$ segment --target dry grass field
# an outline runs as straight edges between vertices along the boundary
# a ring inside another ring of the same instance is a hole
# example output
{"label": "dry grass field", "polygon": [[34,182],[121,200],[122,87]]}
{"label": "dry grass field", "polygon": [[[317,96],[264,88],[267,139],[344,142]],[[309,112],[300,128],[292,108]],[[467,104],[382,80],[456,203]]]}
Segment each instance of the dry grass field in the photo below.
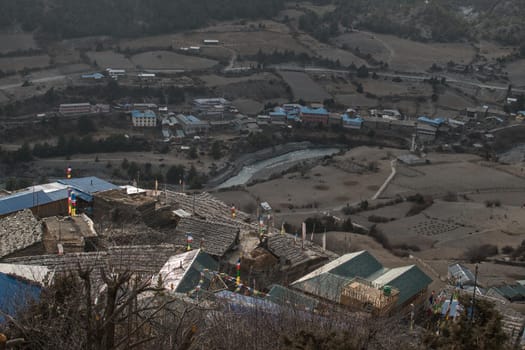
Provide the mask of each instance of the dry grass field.
{"label": "dry grass field", "polygon": [[352,63],[359,67],[359,66],[363,65],[367,65],[366,61],[356,56],[350,52],[340,49],[334,47],[320,42],[318,40],[307,34],[302,33],[297,35],[297,40],[303,45],[309,49],[310,53],[313,53],[317,56],[324,58],[329,59],[333,61],[339,60],[342,66],[346,67],[352,64]]}
{"label": "dry grass field", "polygon": [[377,60],[388,62],[390,68],[394,70],[410,72],[422,72],[431,67],[433,63],[443,65],[452,60],[457,63],[469,63],[473,58],[475,54],[475,50],[467,44],[459,43],[422,43],[399,38],[391,35],[379,34],[365,32],[344,34],[338,37],[335,42],[339,44],[346,44],[352,48],[359,47],[360,51],[364,53],[370,53]]}
{"label": "dry grass field", "polygon": [[306,73],[286,71],[279,72],[279,73],[287,84],[291,87],[293,95],[295,100],[302,99],[306,101],[317,101],[321,102],[326,99],[331,97],[330,95]]}
{"label": "dry grass field", "polygon": [[360,51],[365,54],[371,54],[376,60],[380,61],[389,62],[394,54],[391,49],[373,34],[366,32],[352,32],[343,34],[333,39],[334,43],[339,46],[346,45],[351,49],[359,48]]}
{"label": "dry grass field", "polygon": [[34,39],[33,34],[28,33],[24,33],[10,34],[2,33],[0,36],[0,53],[6,53],[21,50],[37,49],[38,46]]}
{"label": "dry grass field", "polygon": [[525,190],[525,179],[517,177],[490,167],[482,166],[475,163],[462,161],[456,162],[440,163],[435,161],[429,165],[410,167],[398,165],[398,173],[384,194],[388,197],[398,193],[403,194],[419,192],[423,194],[438,195],[442,195],[448,192],[471,192],[521,190]]}
{"label": "dry grass field", "polygon": [[147,37],[137,39],[123,40],[120,44],[121,48],[139,49],[157,47],[171,47],[175,48],[193,46],[203,46],[203,40],[208,39],[215,39],[220,41],[220,46],[232,49],[240,55],[251,55],[255,54],[260,50],[270,53],[274,51],[294,50],[296,52],[306,52],[306,48],[299,44],[290,34],[264,30],[254,30],[250,31],[242,31],[224,32],[220,31],[214,32],[190,32],[170,35],[166,35]]}
{"label": "dry grass field", "polygon": [[113,51],[90,51],[86,54],[92,62],[96,61],[97,65],[103,69],[107,68],[120,69],[133,69],[134,65],[131,61],[122,54],[117,53]]}
{"label": "dry grass field", "polygon": [[205,58],[193,56],[183,55],[168,51],[151,51],[138,54],[131,57],[131,61],[138,67],[142,67],[144,69],[158,69],[160,70],[167,69],[201,70],[209,68],[217,64],[217,61],[212,60]]}
{"label": "dry grass field", "polygon": [[226,77],[212,74],[208,75],[204,75],[199,77],[207,86],[220,86],[227,85],[232,83],[236,83],[257,80],[262,80],[279,79],[275,74],[267,72],[258,73],[247,76],[233,77]]}
{"label": "dry grass field", "polygon": [[29,56],[17,57],[6,57],[0,58],[0,70],[5,71],[19,71],[25,68],[29,69],[42,68],[49,66],[50,62],[50,57],[44,54],[44,55]]}
{"label": "dry grass field", "polygon": [[488,60],[495,60],[502,57],[507,56],[513,52],[516,48],[515,47],[503,46],[497,43],[489,41],[481,40],[477,46],[480,50],[480,54]]}
{"label": "dry grass field", "polygon": [[232,101],[233,103],[239,111],[239,112],[250,115],[254,115],[258,113],[264,109],[264,104],[258,101],[252,99],[240,98]]}
{"label": "dry grass field", "polygon": [[362,81],[363,87],[365,92],[370,92],[376,95],[381,96],[425,96],[429,97],[432,93],[432,87],[428,84],[420,82],[392,82],[391,79],[386,80],[382,79],[368,79]]}
{"label": "dry grass field", "polygon": [[366,97],[364,94],[354,93],[349,94],[334,94],[334,100],[338,103],[348,106],[359,107],[374,107],[378,105],[378,100],[376,99]]}
{"label": "dry grass field", "polygon": [[514,85],[516,86],[525,87],[525,59],[521,59],[514,62],[507,64],[506,69],[505,69],[508,73],[509,78]]}
{"label": "dry grass field", "polygon": [[200,32],[204,33],[209,32],[251,32],[255,30],[262,29],[265,31],[270,31],[282,33],[286,33],[290,32],[290,28],[285,24],[278,22],[270,20],[258,20],[254,21],[244,20],[242,21],[229,21],[223,22],[203,28],[194,30],[194,32]]}

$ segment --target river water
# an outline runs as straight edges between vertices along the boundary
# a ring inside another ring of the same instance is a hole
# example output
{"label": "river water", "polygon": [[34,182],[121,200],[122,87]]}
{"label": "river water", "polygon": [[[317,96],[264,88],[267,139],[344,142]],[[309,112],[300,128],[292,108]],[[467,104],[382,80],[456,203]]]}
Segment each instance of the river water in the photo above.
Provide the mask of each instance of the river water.
{"label": "river water", "polygon": [[291,166],[298,161],[322,157],[337,153],[341,150],[337,148],[312,148],[314,149],[309,149],[290,152],[279,156],[256,162],[248,166],[243,167],[238,174],[230,178],[218,186],[216,188],[225,188],[245,184],[251,180],[257,173],[263,170],[266,172],[272,170],[270,169],[280,167],[279,171],[282,171],[282,167],[288,164]]}

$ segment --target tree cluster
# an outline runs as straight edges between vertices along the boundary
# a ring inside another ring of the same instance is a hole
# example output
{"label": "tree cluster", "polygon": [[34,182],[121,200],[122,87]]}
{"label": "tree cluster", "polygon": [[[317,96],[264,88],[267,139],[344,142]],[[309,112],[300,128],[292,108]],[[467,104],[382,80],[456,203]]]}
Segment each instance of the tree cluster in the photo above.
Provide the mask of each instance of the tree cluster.
{"label": "tree cluster", "polygon": [[22,0],[18,1],[0,0],[0,28],[7,28],[11,26],[21,24],[23,29],[29,31],[39,29],[45,34],[58,38],[68,38],[99,35],[114,35],[124,37],[156,34],[196,28],[204,26],[211,20],[230,20],[238,18],[270,18],[283,8],[284,0],[228,0],[219,2],[212,0],[181,0],[177,1],[157,0],[148,1],[142,0],[135,0],[130,3],[128,0],[94,0],[90,1],[74,0]]}
{"label": "tree cluster", "polygon": [[89,136],[85,136],[80,138],[60,136],[55,146],[48,143],[36,143],[31,151],[34,156],[45,158],[49,157],[68,156],[75,154],[107,153],[118,152],[149,151],[151,147],[147,141],[133,137],[128,137],[122,134],[108,136],[108,138],[96,140]]}

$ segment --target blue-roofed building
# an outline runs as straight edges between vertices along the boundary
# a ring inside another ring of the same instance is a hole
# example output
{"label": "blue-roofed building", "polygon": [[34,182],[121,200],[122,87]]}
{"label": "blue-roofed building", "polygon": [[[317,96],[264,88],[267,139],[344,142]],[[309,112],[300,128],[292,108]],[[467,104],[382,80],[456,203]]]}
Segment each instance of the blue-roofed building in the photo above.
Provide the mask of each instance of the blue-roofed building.
{"label": "blue-roofed building", "polygon": [[[30,303],[38,301],[42,288],[42,283],[47,280],[50,281],[52,278],[52,273],[46,267],[40,266],[33,266],[10,264],[0,264],[0,309],[1,311],[15,318],[17,312],[28,306]],[[0,314],[0,324],[6,320]]]}
{"label": "blue-roofed building", "polygon": [[190,135],[201,134],[207,133],[210,127],[209,122],[203,121],[192,115],[186,115],[180,114],[176,116],[180,123],[183,130],[186,135]]}
{"label": "blue-roofed building", "polygon": [[324,125],[324,126],[328,125],[329,113],[325,108],[317,108],[301,107],[299,114],[301,120],[304,124],[317,125]]}
{"label": "blue-roofed building", "polygon": [[81,178],[76,178],[59,180],[58,183],[65,185],[71,188],[77,196],[79,198],[86,202],[93,202],[93,194],[110,190],[119,189],[120,187],[99,178],[95,177],[83,177]]}
{"label": "blue-roofed building", "polygon": [[279,107],[275,107],[274,110],[275,111],[270,112],[269,115],[271,119],[272,122],[285,122],[287,119],[287,113],[283,108]]}
{"label": "blue-roofed building", "polygon": [[351,117],[347,114],[346,113],[341,116],[342,122],[343,127],[351,129],[361,129],[363,123],[363,119],[357,116],[358,117]]}
{"label": "blue-roofed building", "polygon": [[44,217],[60,215],[66,215],[68,212],[68,187],[80,199],[86,202],[92,202],[94,193],[120,188],[119,187],[101,179],[94,177],[66,179],[51,183],[33,186],[21,191],[8,196],[0,197],[0,217],[26,209],[30,209],[34,214],[40,217]]}
{"label": "blue-roofed building", "polygon": [[11,195],[0,198],[0,217],[2,217],[25,209],[29,209],[36,215],[41,217],[67,214],[67,191],[62,190],[58,190],[50,192],[46,192],[43,190],[25,190]]}
{"label": "blue-roofed building", "polygon": [[443,118],[430,118],[426,116],[422,116],[417,118],[417,120],[422,123],[437,127],[441,126],[445,121]]}
{"label": "blue-roofed building", "polygon": [[104,78],[104,75],[100,73],[96,72],[97,73],[86,74],[82,74],[81,77],[83,79],[87,79],[100,80]]}
{"label": "blue-roofed building", "polygon": [[139,111],[141,110],[132,110],[131,112],[132,122],[133,126],[138,127],[156,127],[157,123],[157,117],[155,113],[151,110]]}

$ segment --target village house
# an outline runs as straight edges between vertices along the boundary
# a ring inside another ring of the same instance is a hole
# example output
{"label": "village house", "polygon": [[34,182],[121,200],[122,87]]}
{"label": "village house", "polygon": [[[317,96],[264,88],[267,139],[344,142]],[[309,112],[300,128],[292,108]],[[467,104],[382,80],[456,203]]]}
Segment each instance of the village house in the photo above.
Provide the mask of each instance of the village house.
{"label": "village house", "polygon": [[398,310],[403,309],[412,304],[421,304],[425,299],[428,286],[433,280],[415,265],[392,268],[386,268],[366,250],[353,253],[346,254],[334,260],[293,282],[290,286],[296,290],[321,299],[326,302],[344,305],[355,311],[363,311],[378,315],[388,315]]}
{"label": "village house", "polygon": [[183,130],[186,135],[206,134],[210,127],[208,122],[203,121],[192,115],[186,115],[180,114],[176,116]]}
{"label": "village house", "polygon": [[324,126],[328,125],[329,112],[324,108],[317,108],[301,107],[299,115],[301,120],[304,125],[317,126]]}
{"label": "village house", "polygon": [[142,112],[138,110],[133,110],[132,112],[131,110],[132,123],[134,127],[156,127],[157,123],[157,117],[155,113],[151,110],[147,110],[143,112]]}
{"label": "village house", "polygon": [[68,216],[64,217],[50,217],[43,219],[42,227],[43,231],[43,242],[46,253],[51,254],[76,253],[95,249],[97,234],[94,228],[93,221],[84,214],[72,217]]}

